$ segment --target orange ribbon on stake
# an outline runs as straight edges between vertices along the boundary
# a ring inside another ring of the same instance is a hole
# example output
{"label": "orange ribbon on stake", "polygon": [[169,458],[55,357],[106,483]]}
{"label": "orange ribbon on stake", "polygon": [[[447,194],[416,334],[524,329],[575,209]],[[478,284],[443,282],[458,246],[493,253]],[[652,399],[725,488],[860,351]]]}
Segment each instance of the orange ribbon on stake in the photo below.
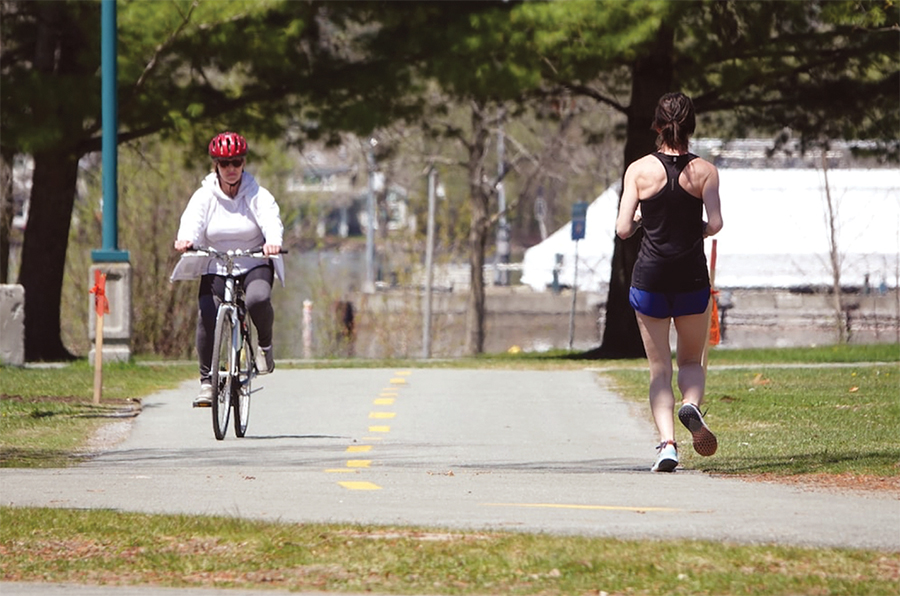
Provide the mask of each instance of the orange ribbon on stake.
{"label": "orange ribbon on stake", "polygon": [[102,392],[102,360],[103,338],[103,322],[104,314],[109,313],[109,303],[105,293],[106,279],[106,275],[102,273],[99,269],[95,269],[95,285],[89,292],[95,295],[96,325],[95,352],[94,360],[95,368],[93,404],[99,404]]}
{"label": "orange ribbon on stake", "polygon": [[710,296],[709,317],[707,320],[707,336],[708,340],[705,344],[701,360],[703,366],[704,376],[708,368],[708,353],[710,345],[717,345],[720,340],[717,301],[716,297],[718,292],[715,288],[715,279],[717,255],[717,239],[713,239],[711,249],[709,278],[710,276],[710,287],[711,291]]}
{"label": "orange ribbon on stake", "polygon": [[99,270],[95,270],[95,284],[90,291],[91,294],[95,294],[95,307],[97,315],[101,317],[105,314],[110,312],[108,300],[105,293],[106,275],[104,274]]}
{"label": "orange ribbon on stake", "polygon": [[717,303],[717,297],[719,293],[717,290],[712,290],[712,307],[710,319],[710,323],[709,346],[715,346],[719,344],[721,340],[719,315]]}

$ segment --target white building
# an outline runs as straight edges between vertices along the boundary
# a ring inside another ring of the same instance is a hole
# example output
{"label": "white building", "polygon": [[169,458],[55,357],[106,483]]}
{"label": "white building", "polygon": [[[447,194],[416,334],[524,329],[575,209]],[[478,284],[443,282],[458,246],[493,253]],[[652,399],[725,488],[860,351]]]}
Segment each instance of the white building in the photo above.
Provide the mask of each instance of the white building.
{"label": "white building", "polygon": [[[832,285],[829,244],[830,232],[823,170],[813,169],[756,169],[720,168],[720,190],[724,228],[718,235],[716,286],[724,288],[787,288]],[[900,169],[832,169],[827,172],[828,185],[835,209],[835,228],[843,286],[897,287],[900,274]],[[594,200],[588,207],[585,238],[578,243],[577,286],[582,291],[605,292],[609,281],[618,199],[618,185],[607,190]],[[571,238],[571,222],[525,252],[521,282],[540,292],[552,284],[557,253],[563,255],[558,282],[566,287],[574,284],[576,244]],[[710,253],[710,243],[707,239],[707,257]]]}

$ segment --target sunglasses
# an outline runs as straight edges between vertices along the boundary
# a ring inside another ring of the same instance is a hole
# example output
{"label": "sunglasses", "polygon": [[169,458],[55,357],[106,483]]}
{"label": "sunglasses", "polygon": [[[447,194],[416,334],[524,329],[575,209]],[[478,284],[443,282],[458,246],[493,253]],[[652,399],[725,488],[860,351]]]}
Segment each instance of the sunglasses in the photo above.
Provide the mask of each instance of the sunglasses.
{"label": "sunglasses", "polygon": [[231,166],[229,167],[239,168],[244,165],[244,159],[239,158],[237,159],[221,159],[216,162],[219,166],[226,167]]}

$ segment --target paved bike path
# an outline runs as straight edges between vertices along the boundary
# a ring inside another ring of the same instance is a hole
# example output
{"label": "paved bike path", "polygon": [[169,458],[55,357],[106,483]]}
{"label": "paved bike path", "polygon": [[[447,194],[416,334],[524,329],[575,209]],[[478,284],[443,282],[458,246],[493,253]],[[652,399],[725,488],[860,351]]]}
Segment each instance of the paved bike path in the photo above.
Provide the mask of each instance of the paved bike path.
{"label": "paved bike path", "polygon": [[[835,493],[709,476],[689,469],[692,455],[682,453],[683,467],[673,474],[650,474],[656,434],[641,408],[617,398],[604,380],[591,371],[506,371],[415,369],[281,370],[257,380],[247,438],[213,439],[210,411],[189,407],[198,386],[193,382],[144,398],[141,416],[112,424],[106,430],[107,449],[87,463],[72,468],[52,470],[0,469],[0,502],[6,505],[112,509],[158,513],[219,514],[282,522],[348,522],[426,526],[437,529],[507,530],[640,539],[699,539],[725,542],[863,548],[900,552],[900,499],[888,494]],[[57,595],[88,596],[249,596],[273,591],[104,587],[0,582],[3,596]]]}
{"label": "paved bike path", "polygon": [[0,469],[0,500],[3,504],[112,509],[166,513],[221,514],[290,522],[349,522],[489,530],[512,530],[642,539],[690,538],[719,541],[900,550],[900,502],[895,495],[810,491],[797,487],[713,477],[689,469],[691,458],[682,447],[683,468],[672,474],[649,474],[655,433],[641,411],[620,399],[591,371],[510,371],[419,369],[326,369],[318,370],[280,370],[257,381],[247,438],[213,439],[209,410],[190,409],[196,382],[144,398],[142,414],[129,423],[127,438],[84,465],[58,470]]}

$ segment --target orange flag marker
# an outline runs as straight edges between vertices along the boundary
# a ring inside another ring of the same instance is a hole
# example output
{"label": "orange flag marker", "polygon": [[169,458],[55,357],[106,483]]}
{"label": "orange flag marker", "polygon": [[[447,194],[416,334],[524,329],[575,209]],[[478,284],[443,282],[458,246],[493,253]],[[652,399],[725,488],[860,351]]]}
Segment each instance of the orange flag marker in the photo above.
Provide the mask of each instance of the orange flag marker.
{"label": "orange flag marker", "polygon": [[95,405],[99,404],[102,392],[102,370],[103,328],[103,323],[104,315],[110,312],[108,300],[105,292],[106,276],[98,268],[95,272],[95,285],[90,291],[95,297],[96,322],[94,387],[93,402]]}

